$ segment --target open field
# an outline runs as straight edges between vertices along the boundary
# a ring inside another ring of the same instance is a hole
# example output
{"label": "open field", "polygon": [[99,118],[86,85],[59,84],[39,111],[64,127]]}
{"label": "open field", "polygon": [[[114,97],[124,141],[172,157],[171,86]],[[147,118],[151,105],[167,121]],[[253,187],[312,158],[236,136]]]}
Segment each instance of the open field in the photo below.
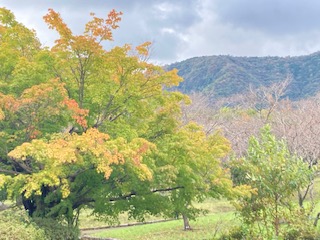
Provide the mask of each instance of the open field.
{"label": "open field", "polygon": [[183,224],[182,220],[176,220],[165,222],[153,224],[134,226],[124,228],[120,228],[110,229],[93,234],[93,236],[102,237],[106,237],[119,239],[136,240],[160,240],[167,239],[165,240],[199,239],[213,239],[222,231],[227,230],[224,228],[229,227],[233,224],[234,216],[233,212],[227,212],[199,217],[196,221],[191,221],[190,223],[193,229],[194,230],[188,231],[183,231]]}

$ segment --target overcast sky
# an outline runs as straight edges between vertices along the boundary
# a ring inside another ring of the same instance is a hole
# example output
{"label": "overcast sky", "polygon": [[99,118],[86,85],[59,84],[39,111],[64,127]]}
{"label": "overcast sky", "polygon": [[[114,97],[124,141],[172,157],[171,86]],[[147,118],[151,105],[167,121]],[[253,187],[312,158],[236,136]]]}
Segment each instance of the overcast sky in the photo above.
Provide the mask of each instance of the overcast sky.
{"label": "overcast sky", "polygon": [[104,17],[112,8],[123,12],[120,28],[114,31],[114,42],[110,43],[108,47],[129,43],[135,45],[148,41],[153,42],[152,54],[151,59],[157,63],[170,63],[197,56],[212,55],[257,56],[292,56],[309,54],[320,50],[320,0],[161,0],[48,0],[0,0],[1,6],[13,11],[18,21],[30,28],[35,29],[42,43],[51,46],[56,36],[53,31],[48,29],[41,17],[47,13],[48,8],[52,8],[61,14],[63,19],[75,33],[81,33],[84,25],[90,18],[89,13],[94,12],[100,17]]}

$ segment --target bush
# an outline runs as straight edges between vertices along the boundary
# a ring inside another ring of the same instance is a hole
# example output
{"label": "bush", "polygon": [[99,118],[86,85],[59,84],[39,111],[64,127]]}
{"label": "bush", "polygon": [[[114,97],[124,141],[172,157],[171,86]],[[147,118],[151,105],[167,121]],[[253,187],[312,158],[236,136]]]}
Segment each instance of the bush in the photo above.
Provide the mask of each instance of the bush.
{"label": "bush", "polygon": [[316,240],[320,239],[320,235],[316,227],[313,226],[313,222],[309,220],[310,221],[300,221],[299,222],[300,218],[296,218],[294,224],[291,224],[289,225],[287,230],[284,235],[284,239],[287,240]]}
{"label": "bush", "polygon": [[53,219],[47,218],[34,218],[35,223],[42,229],[44,230],[46,235],[47,239],[52,240],[62,240],[60,239],[67,240],[74,240],[79,239],[80,232],[78,228],[72,227],[62,224],[57,221]]}
{"label": "bush", "polygon": [[320,236],[314,231],[302,231],[302,232],[298,229],[293,229],[285,233],[284,239],[287,240],[315,240],[319,239]]}
{"label": "bush", "polygon": [[28,240],[49,240],[46,238],[44,230],[40,229],[28,216],[25,211],[18,209],[8,209],[0,212],[0,240],[22,240],[20,239]]}
{"label": "bush", "polygon": [[307,205],[306,204],[305,208],[297,208],[291,211],[291,215],[288,219],[287,229],[286,230],[284,234],[284,239],[287,240],[315,240],[320,239],[320,237],[319,233],[317,229],[313,224],[313,219],[309,217],[312,209],[311,206]]}
{"label": "bush", "polygon": [[242,227],[235,227],[231,229],[228,231],[229,232],[224,234],[219,237],[219,240],[239,240],[246,239],[246,233],[244,228]]}

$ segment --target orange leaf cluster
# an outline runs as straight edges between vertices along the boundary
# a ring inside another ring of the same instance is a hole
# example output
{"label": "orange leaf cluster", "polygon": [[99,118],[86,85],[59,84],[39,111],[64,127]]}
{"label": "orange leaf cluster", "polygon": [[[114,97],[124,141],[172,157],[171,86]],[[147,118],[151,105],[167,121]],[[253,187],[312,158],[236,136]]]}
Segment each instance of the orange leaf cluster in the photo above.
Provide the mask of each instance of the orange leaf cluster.
{"label": "orange leaf cluster", "polygon": [[63,104],[65,104],[70,111],[74,114],[72,114],[72,118],[81,126],[85,128],[87,128],[87,122],[85,118],[88,115],[89,111],[90,110],[82,109],[80,108],[77,102],[73,99],[70,99],[66,98],[63,100]]}
{"label": "orange leaf cluster", "polygon": [[63,21],[59,13],[56,12],[52,9],[48,9],[49,13],[43,17],[44,21],[48,24],[50,29],[54,29],[58,32],[62,39],[69,41],[71,39],[72,33],[72,32]]}
{"label": "orange leaf cluster", "polygon": [[[4,119],[6,115],[18,118],[20,128],[24,127],[25,133],[30,139],[34,139],[41,134],[39,126],[43,125],[47,121],[54,116],[63,116],[68,122],[71,118],[82,127],[87,128],[87,122],[85,118],[88,114],[88,110],[81,109],[75,100],[69,99],[68,95],[63,83],[62,83],[57,79],[53,79],[48,82],[33,86],[23,91],[20,97],[16,98],[10,95],[5,95],[0,92],[0,108],[1,118]],[[13,119],[7,120],[14,121]]]}
{"label": "orange leaf cluster", "polygon": [[[118,12],[113,10],[109,13],[106,19],[95,17],[95,13],[91,13],[91,16],[94,18],[86,24],[84,35],[75,36],[70,29],[62,19],[59,13],[55,12],[53,9],[49,9],[49,12],[43,18],[48,25],[50,29],[55,29],[58,33],[60,35],[60,39],[56,40],[56,44],[55,49],[60,46],[67,47],[68,45],[72,49],[77,49],[78,51],[82,49],[86,49],[97,50],[96,48],[100,48],[102,47],[98,44],[102,41],[107,40],[112,40],[112,30],[120,27],[116,24],[121,21],[122,12]],[[89,49],[85,46],[89,44],[91,46]]]}
{"label": "orange leaf cluster", "polygon": [[117,23],[121,21],[121,18],[122,12],[118,12],[113,9],[108,15],[108,18],[106,19],[95,17],[95,16],[94,12],[89,15],[93,16],[93,20],[92,20],[86,24],[86,33],[91,35],[95,40],[99,37],[100,41],[107,40],[112,40],[112,29],[115,29],[119,27]]}
{"label": "orange leaf cluster", "polygon": [[0,109],[2,109],[4,111],[12,111],[12,112],[16,111],[19,107],[19,103],[13,96],[9,95],[7,95],[0,93]]}
{"label": "orange leaf cluster", "polygon": [[136,47],[136,50],[139,55],[148,56],[149,54],[149,50],[151,43],[152,42],[146,42]]}
{"label": "orange leaf cluster", "polygon": [[141,147],[136,151],[132,159],[133,159],[133,160],[136,165],[140,165],[141,163],[142,155],[147,152],[147,149],[148,151],[150,147],[147,143],[143,143]]}

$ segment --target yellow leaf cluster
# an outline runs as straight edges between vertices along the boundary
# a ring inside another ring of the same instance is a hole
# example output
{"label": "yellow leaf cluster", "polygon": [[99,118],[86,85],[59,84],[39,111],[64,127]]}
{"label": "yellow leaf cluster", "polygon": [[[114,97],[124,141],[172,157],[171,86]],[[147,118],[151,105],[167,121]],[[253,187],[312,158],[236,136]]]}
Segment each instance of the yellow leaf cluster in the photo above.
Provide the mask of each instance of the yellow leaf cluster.
{"label": "yellow leaf cluster", "polygon": [[26,175],[21,179],[24,183],[20,191],[28,198],[33,194],[41,194],[41,185],[60,187],[63,196],[66,197],[70,194],[70,189],[68,181],[68,176],[73,174],[76,170],[94,166],[97,172],[103,174],[107,180],[113,171],[112,165],[124,164],[126,159],[131,159],[132,164],[128,164],[135,170],[133,170],[141,180],[152,180],[152,174],[147,165],[142,163],[142,156],[153,146],[145,140],[141,139],[134,140],[129,143],[122,139],[111,141],[108,134],[102,133],[95,129],[89,129],[81,135],[75,134],[68,134],[57,136],[49,141],[37,139],[19,146],[13,150],[7,155],[17,161],[26,162],[27,165],[31,160],[33,164],[38,164],[42,171],[35,172],[30,175]]}
{"label": "yellow leaf cluster", "polygon": [[0,174],[0,189],[3,188],[9,177],[10,178],[12,177],[8,176],[7,176],[3,174]]}
{"label": "yellow leaf cluster", "polygon": [[41,186],[45,185],[46,186],[59,186],[60,182],[59,178],[58,177],[54,172],[44,171],[40,171],[42,172],[35,173],[31,175],[25,177],[24,181],[26,181],[20,191],[23,193],[26,198],[29,198],[32,194],[41,195]]}
{"label": "yellow leaf cluster", "polygon": [[4,119],[5,117],[5,116],[4,112],[0,109],[0,121]]}
{"label": "yellow leaf cluster", "polygon": [[144,181],[148,180],[148,181],[152,180],[153,176],[152,172],[150,170],[146,164],[140,164],[139,169],[138,176],[140,180]]}
{"label": "yellow leaf cluster", "polygon": [[62,197],[65,198],[69,196],[70,192],[70,190],[68,182],[66,179],[62,179],[61,184],[62,184],[61,189]]}

